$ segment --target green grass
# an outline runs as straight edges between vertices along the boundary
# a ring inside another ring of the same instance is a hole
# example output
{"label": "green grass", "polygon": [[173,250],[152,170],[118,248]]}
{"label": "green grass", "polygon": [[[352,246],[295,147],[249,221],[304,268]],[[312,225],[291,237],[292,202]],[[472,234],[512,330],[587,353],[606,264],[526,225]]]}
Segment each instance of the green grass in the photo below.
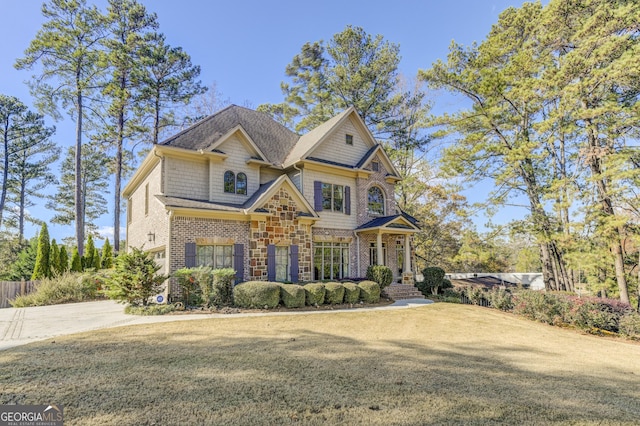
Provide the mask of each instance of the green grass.
{"label": "green grass", "polygon": [[414,309],[302,315],[197,320],[118,328],[69,336],[0,352],[0,404],[64,404],[66,425],[305,424],[462,424],[467,425],[514,424],[636,424],[640,415],[640,345],[621,340],[605,339],[533,322],[500,312],[466,305],[438,304]]}

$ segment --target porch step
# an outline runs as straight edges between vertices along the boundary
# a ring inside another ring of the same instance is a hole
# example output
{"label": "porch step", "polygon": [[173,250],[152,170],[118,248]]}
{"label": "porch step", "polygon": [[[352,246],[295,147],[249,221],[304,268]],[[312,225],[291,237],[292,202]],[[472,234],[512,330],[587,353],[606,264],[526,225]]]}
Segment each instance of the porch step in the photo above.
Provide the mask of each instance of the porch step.
{"label": "porch step", "polygon": [[412,285],[402,284],[393,284],[383,289],[383,295],[389,298],[394,300],[413,299],[423,299],[425,298],[422,294],[416,287]]}

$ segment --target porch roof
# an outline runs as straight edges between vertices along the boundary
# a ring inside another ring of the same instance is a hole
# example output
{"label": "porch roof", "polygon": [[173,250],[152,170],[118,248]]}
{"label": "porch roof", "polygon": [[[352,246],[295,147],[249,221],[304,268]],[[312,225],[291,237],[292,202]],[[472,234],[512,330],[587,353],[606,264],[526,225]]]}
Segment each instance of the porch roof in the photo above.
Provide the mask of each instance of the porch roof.
{"label": "porch roof", "polygon": [[356,228],[356,232],[371,232],[375,231],[387,233],[414,233],[420,230],[417,226],[403,214],[395,214],[397,215],[379,217],[368,222]]}

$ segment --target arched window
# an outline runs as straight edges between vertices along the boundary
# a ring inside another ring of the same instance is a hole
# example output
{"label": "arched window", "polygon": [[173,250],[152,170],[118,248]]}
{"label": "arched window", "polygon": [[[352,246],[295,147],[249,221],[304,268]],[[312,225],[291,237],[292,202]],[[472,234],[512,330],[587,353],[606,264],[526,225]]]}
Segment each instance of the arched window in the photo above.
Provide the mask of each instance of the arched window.
{"label": "arched window", "polygon": [[384,196],[381,188],[376,186],[372,186],[368,191],[368,210],[369,214],[378,215],[384,215]]}
{"label": "arched window", "polygon": [[247,177],[245,173],[238,173],[236,179],[236,192],[237,194],[246,195],[247,193]]}
{"label": "arched window", "polygon": [[233,193],[237,192],[235,187],[236,183],[235,174],[231,171],[226,171],[224,175],[224,192],[227,193]]}

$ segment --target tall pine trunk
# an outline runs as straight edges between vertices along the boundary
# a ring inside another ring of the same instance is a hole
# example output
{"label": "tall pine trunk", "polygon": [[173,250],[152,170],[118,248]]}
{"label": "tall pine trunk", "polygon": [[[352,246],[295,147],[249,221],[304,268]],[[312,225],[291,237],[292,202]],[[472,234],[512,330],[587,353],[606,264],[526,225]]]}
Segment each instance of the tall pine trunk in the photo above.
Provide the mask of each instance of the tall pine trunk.
{"label": "tall pine trunk", "polygon": [[76,134],[75,159],[75,191],[74,195],[75,207],[76,241],[79,255],[82,256],[84,249],[84,215],[82,187],[82,130],[83,108],[83,96],[81,88],[80,73],[79,71],[76,76],[77,113]]}
{"label": "tall pine trunk", "polygon": [[9,153],[9,134],[8,136],[9,128],[9,118],[8,115],[4,124],[3,139],[4,158],[3,161],[2,184],[0,196],[0,226],[2,226],[4,209],[5,209],[6,197],[8,183]]}

